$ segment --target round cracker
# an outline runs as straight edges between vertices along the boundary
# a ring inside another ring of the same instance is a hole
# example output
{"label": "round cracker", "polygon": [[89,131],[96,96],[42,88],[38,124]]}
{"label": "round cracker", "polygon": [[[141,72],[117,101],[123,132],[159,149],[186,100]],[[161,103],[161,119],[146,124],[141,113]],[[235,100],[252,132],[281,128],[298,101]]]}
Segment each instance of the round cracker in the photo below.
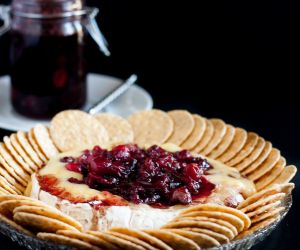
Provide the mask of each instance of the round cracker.
{"label": "round cracker", "polygon": [[10,194],[10,192],[9,192],[5,189],[0,186],[0,195]]}
{"label": "round cracker", "polygon": [[109,249],[114,250],[118,250],[120,249],[116,246],[102,239],[91,234],[73,231],[67,230],[58,230],[56,233],[60,235],[63,235],[70,238],[78,239],[82,241],[86,242],[90,244],[101,248],[102,249]]}
{"label": "round cracker", "polygon": [[110,114],[106,113],[103,113],[95,115],[95,118],[104,126],[108,133],[109,139],[109,143],[112,145],[116,145],[123,144],[132,143],[134,139],[134,135],[133,130],[129,122],[125,119],[117,115]]}
{"label": "round cracker", "polygon": [[203,216],[211,218],[220,219],[224,220],[230,223],[235,226],[239,233],[240,232],[244,230],[244,222],[238,217],[228,213],[223,212],[211,211],[195,211],[197,212],[192,212],[182,215],[180,215],[180,218],[189,217],[196,217]]}
{"label": "round cracker", "polygon": [[93,231],[89,231],[88,233],[100,238],[113,244],[117,246],[122,249],[127,250],[144,250],[144,248],[143,247],[131,242],[127,240],[121,239],[111,234],[107,233]]}
{"label": "round cracker", "polygon": [[272,169],[255,182],[256,188],[257,191],[261,190],[266,187],[276,179],[280,174],[283,170],[286,165],[286,161],[284,157],[281,157],[280,159]]}
{"label": "round cracker", "polygon": [[[18,131],[17,134],[17,139],[18,141],[21,145],[25,151],[30,157],[30,158],[36,165],[34,166],[41,166],[43,163],[39,158],[37,154],[31,146],[26,133],[22,131]],[[33,169],[36,170],[36,168]]]}
{"label": "round cracker", "polygon": [[253,224],[253,226],[249,229],[253,232],[254,234],[254,232],[266,227],[271,224],[280,219],[280,218],[279,214],[278,216],[275,216],[266,220],[258,222],[258,223]]}
{"label": "round cracker", "polygon": [[198,143],[192,150],[193,151],[197,153],[199,153],[209,142],[213,136],[214,132],[214,127],[211,121],[207,119],[206,120],[206,128],[204,133],[201,139]]}
{"label": "round cracker", "polygon": [[10,140],[13,147],[14,147],[17,152],[24,160],[30,167],[30,169],[28,169],[28,172],[33,170],[35,171],[38,167],[26,152],[18,140],[17,135],[15,134],[11,134],[10,136]]}
{"label": "round cracker", "polygon": [[7,181],[4,177],[0,176],[0,185],[3,189],[7,190],[10,194],[22,194],[22,192],[17,189],[8,182]]}
{"label": "round cracker", "polygon": [[30,178],[31,173],[32,175],[32,171],[29,167],[29,169],[23,169],[15,160],[9,153],[6,148],[4,144],[2,143],[0,143],[0,154],[5,161],[9,166],[13,168],[16,173],[25,180],[29,180]]}
{"label": "round cracker", "polygon": [[254,182],[257,180],[273,168],[280,159],[280,157],[281,155],[279,150],[274,148],[273,148],[270,153],[269,155],[263,163],[254,170],[254,171],[247,175],[247,178],[253,181]]}
{"label": "round cracker", "polygon": [[233,166],[239,163],[252,153],[258,141],[259,136],[256,133],[250,132],[249,131],[246,142],[243,148],[239,151],[237,155],[230,160],[226,162],[226,165],[231,166]]}
{"label": "round cracker", "polygon": [[32,233],[28,230],[17,224],[13,221],[4,216],[0,213],[0,221],[6,223],[8,225],[12,228],[20,232],[29,236],[34,237],[34,234]]}
{"label": "round cracker", "polygon": [[27,186],[25,190],[23,191],[25,192],[22,192],[24,196],[29,196],[27,197],[31,196],[32,189],[33,189],[32,185],[32,181],[30,181]]}
{"label": "round cracker", "polygon": [[14,214],[13,218],[16,223],[21,225],[25,227],[26,228],[31,228],[37,231],[42,232],[54,232],[54,233],[59,230],[73,230],[77,231],[76,227],[71,226],[68,224],[58,220],[39,215],[28,213],[21,212],[17,213],[14,213]]}
{"label": "round cracker", "polygon": [[167,231],[174,233],[189,239],[193,241],[199,246],[202,248],[220,246],[220,243],[212,237],[208,235],[202,233],[189,231],[184,230],[180,229],[168,229]]}
{"label": "round cracker", "polygon": [[58,149],[56,148],[50,136],[49,130],[46,126],[39,124],[33,128],[33,131],[34,137],[39,147],[47,158],[49,159],[59,153]]}
{"label": "round cracker", "polygon": [[141,146],[150,146],[155,144],[160,145],[167,141],[167,140],[171,135],[173,131],[174,125],[173,121],[168,114],[160,110],[152,109],[153,110],[148,110],[135,113],[128,117],[128,120],[132,127],[134,132],[134,142]]}
{"label": "round cracker", "polygon": [[106,147],[108,143],[108,135],[106,130],[102,124],[94,117],[84,112],[77,110],[69,110],[58,113],[51,121],[50,133],[51,137],[54,142],[55,146],[61,151],[72,151],[70,150],[89,148],[97,145]]}
{"label": "round cracker", "polygon": [[13,211],[13,213],[21,213],[19,212],[30,213],[40,215],[50,218],[58,220],[70,225],[70,226],[74,227],[79,230],[82,231],[83,229],[82,225],[77,221],[71,217],[59,211],[59,210],[52,207],[46,206],[31,206],[23,204],[26,202],[22,201],[23,205],[16,207]]}
{"label": "round cracker", "polygon": [[273,217],[277,217],[280,213],[281,212],[286,208],[283,207],[280,207],[276,208],[272,210],[267,211],[263,214],[253,217],[251,220],[253,224],[257,223],[270,218]]}
{"label": "round cracker", "polygon": [[266,143],[264,139],[260,137],[259,137],[256,145],[254,149],[250,154],[250,155],[245,158],[239,163],[233,166],[235,167],[240,171],[241,171],[246,168],[256,160],[262,152],[264,148]]}
{"label": "round cracker", "polygon": [[269,172],[279,164],[280,165],[285,165],[285,159],[281,157],[280,152],[278,149],[275,149],[273,148],[270,153],[267,159],[257,168],[251,173],[246,177],[254,182],[255,182]]}
{"label": "round cracker", "polygon": [[[19,165],[21,165],[23,169],[27,169],[31,172],[33,172],[33,170],[30,165],[26,162],[25,161],[21,156],[15,149],[12,144],[10,138],[7,136],[6,136],[3,138],[5,146],[9,152]],[[34,167],[34,164],[33,165]]]}
{"label": "round cracker", "polygon": [[46,157],[38,145],[34,137],[33,129],[31,129],[27,134],[28,142],[29,140],[30,144],[42,162],[45,163],[48,161],[47,157]]}
{"label": "round cracker", "polygon": [[40,239],[53,242],[56,243],[66,245],[80,249],[100,249],[95,247],[94,247],[90,244],[80,240],[53,233],[47,233],[41,232],[43,233],[38,233],[37,236]]}
{"label": "round cracker", "polygon": [[4,169],[0,163],[0,175],[4,177],[8,182],[12,184],[16,183],[16,180],[12,177],[11,176],[6,170],[5,167]]}
{"label": "round cracker", "polygon": [[172,143],[176,145],[180,145],[189,137],[193,130],[195,125],[195,122],[193,117],[188,111],[184,110],[172,110],[174,111],[170,111],[167,113],[171,118],[173,120],[174,126],[173,132],[169,138],[168,137],[167,143]]}
{"label": "round cracker", "polygon": [[275,185],[267,189],[262,190],[252,195],[239,204],[238,209],[240,210],[245,207],[250,205],[251,204],[256,202],[256,201],[268,196],[278,193],[284,192],[285,193],[289,193],[294,187],[294,185],[286,184],[282,184],[284,185]]}
{"label": "round cracker", "polygon": [[4,177],[10,184],[14,186],[23,193],[25,189],[25,187],[18,183],[15,178],[12,177],[7,171],[4,167],[3,168],[0,162],[0,176]]}
{"label": "round cracker", "polygon": [[226,162],[228,161],[237,155],[244,146],[246,142],[247,138],[247,132],[243,129],[239,128],[235,128],[235,134],[232,142],[225,152],[216,159],[222,162]]}
{"label": "round cracker", "polygon": [[292,180],[296,174],[298,168],[292,165],[288,165],[290,166],[286,166],[280,174],[274,181],[269,184],[269,186],[271,186],[275,184],[285,184]]}
{"label": "round cracker", "polygon": [[210,119],[211,122],[214,128],[214,132],[212,137],[208,144],[205,147],[205,148],[200,151],[200,154],[204,155],[208,155],[222,140],[225,135],[227,127],[226,126],[225,122],[219,119]]}
{"label": "round cracker", "polygon": [[198,250],[199,248],[197,244],[193,241],[185,237],[179,235],[175,233],[165,230],[159,229],[161,230],[145,230],[143,231],[161,240],[167,244],[173,248],[171,249],[178,250],[186,249],[193,250]]}
{"label": "round cracker", "polygon": [[172,250],[172,248],[170,247],[162,241],[148,234],[143,232],[140,230],[131,229],[127,228],[122,228],[118,227],[120,228],[111,228],[110,231],[115,232],[117,232],[135,237],[150,244],[158,249],[163,250]]}
{"label": "round cracker", "polygon": [[280,216],[274,216],[276,217],[272,217],[266,220],[261,221],[257,223],[251,228],[250,229],[245,231],[239,235],[236,239],[241,239],[245,237],[254,233],[255,232],[268,226],[280,219]]}
{"label": "round cracker", "polygon": [[7,190],[5,191],[9,194],[21,194],[21,192],[20,191],[16,191],[10,186],[11,185],[7,183],[3,177],[1,177],[0,180],[0,187],[5,190]]}
{"label": "round cracker", "polygon": [[196,146],[197,144],[201,139],[205,131],[206,127],[206,123],[204,118],[198,115],[194,115],[196,114],[192,115],[195,123],[194,128],[192,132],[189,136],[180,146],[181,148],[185,149],[190,150]]}
{"label": "round cracker", "polygon": [[191,212],[204,211],[213,211],[222,212],[226,213],[231,214],[241,219],[244,223],[245,230],[246,229],[250,228],[251,222],[249,218],[246,214],[242,212],[237,209],[232,208],[215,204],[202,204],[200,205],[193,206],[184,210],[181,214],[182,215],[184,215]]}
{"label": "round cracker", "polygon": [[249,205],[241,209],[242,212],[247,213],[251,212],[267,204],[273,203],[279,200],[281,200],[285,197],[285,193],[277,193],[272,195],[264,197]]}
{"label": "round cracker", "polygon": [[13,200],[25,200],[36,201],[41,203],[43,204],[45,204],[33,198],[24,196],[22,195],[1,195],[0,198],[0,202],[4,201]]}
{"label": "round cracker", "polygon": [[272,144],[270,142],[266,142],[265,146],[263,150],[257,159],[253,162],[245,169],[240,172],[244,175],[246,175],[250,173],[263,163],[266,160],[270,153],[272,149]]}
{"label": "round cracker", "polygon": [[226,125],[226,132],[222,140],[216,148],[211,151],[208,155],[208,157],[215,159],[225,152],[232,142],[235,134],[235,129],[234,127],[230,125]]}
{"label": "round cracker", "polygon": [[224,235],[230,239],[231,241],[235,236],[232,231],[228,228],[217,223],[209,221],[204,221],[186,220],[182,220],[180,221],[170,222],[162,227],[163,229],[182,228],[191,227],[208,229],[213,231]]}
{"label": "round cracker", "polygon": [[280,159],[280,151],[277,149],[273,148],[268,156],[265,160],[264,162],[251,172],[247,174],[247,178],[253,181],[253,182],[257,180],[273,168]]}
{"label": "round cracker", "polygon": [[250,218],[250,219],[254,217],[263,213],[264,213],[269,210],[274,209],[279,205],[281,204],[281,201],[276,201],[271,203],[270,203],[263,206],[259,207],[253,211],[247,213],[247,214]]}
{"label": "round cracker", "polygon": [[235,226],[234,226],[230,223],[224,220],[220,219],[213,218],[209,217],[202,216],[196,217],[189,217],[187,216],[183,218],[178,218],[172,221],[175,221],[173,222],[180,221],[207,221],[212,222],[218,224],[227,228],[233,233],[234,237],[239,234],[238,233],[238,232]]}
{"label": "round cracker", "polygon": [[109,234],[113,235],[121,239],[123,239],[133,243],[144,248],[144,249],[151,250],[156,250],[158,249],[141,240],[137,238],[131,236],[116,232],[111,232],[110,230]]}
{"label": "round cracker", "polygon": [[19,174],[17,174],[13,168],[9,165],[1,155],[0,153],[0,164],[13,178],[20,183],[25,187],[27,186],[29,180],[24,180],[24,178],[20,177]]}
{"label": "round cracker", "polygon": [[23,206],[23,205],[30,206],[47,206],[42,203],[36,200],[33,200],[12,199],[8,200],[5,200],[0,202],[0,212],[8,217],[12,218],[13,216],[13,212],[16,207]]}
{"label": "round cracker", "polygon": [[217,240],[220,244],[225,244],[230,242],[229,238],[224,235],[213,231],[208,229],[198,228],[181,228],[184,230],[195,232],[202,233],[212,237],[213,238]]}
{"label": "round cracker", "polygon": [[287,194],[291,194],[292,190],[295,188],[295,184],[293,183],[284,183],[280,184],[273,184],[272,187],[274,187],[279,186],[281,191],[279,192],[283,192]]}

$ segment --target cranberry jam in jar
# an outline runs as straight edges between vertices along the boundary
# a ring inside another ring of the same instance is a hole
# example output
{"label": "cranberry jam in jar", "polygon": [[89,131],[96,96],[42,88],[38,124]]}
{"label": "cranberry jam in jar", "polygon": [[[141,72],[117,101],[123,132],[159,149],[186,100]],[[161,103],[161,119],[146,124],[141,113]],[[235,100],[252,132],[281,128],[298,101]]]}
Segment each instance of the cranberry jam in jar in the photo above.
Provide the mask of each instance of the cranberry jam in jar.
{"label": "cranberry jam in jar", "polygon": [[14,0],[12,4],[11,43],[10,55],[11,65],[11,98],[14,109],[19,113],[32,118],[49,118],[61,110],[81,108],[86,103],[86,79],[87,73],[84,58],[85,33],[83,25],[83,20],[86,16],[79,14],[83,9],[83,4],[81,0]]}

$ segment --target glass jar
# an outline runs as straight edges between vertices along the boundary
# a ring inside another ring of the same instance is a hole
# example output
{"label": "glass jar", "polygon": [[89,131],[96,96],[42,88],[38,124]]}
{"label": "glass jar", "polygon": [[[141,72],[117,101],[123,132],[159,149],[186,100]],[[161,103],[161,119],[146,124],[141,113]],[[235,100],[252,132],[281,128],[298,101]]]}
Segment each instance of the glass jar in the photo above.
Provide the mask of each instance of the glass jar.
{"label": "glass jar", "polygon": [[85,103],[87,96],[87,85],[86,87],[87,69],[85,59],[85,44],[87,31],[89,32],[105,53],[108,54],[103,38],[94,20],[95,14],[91,9],[84,8],[82,0],[13,0],[10,12],[11,14],[10,30],[11,44],[10,50],[11,72],[11,99],[13,107],[18,113],[35,118],[49,118],[61,110],[82,108]]}

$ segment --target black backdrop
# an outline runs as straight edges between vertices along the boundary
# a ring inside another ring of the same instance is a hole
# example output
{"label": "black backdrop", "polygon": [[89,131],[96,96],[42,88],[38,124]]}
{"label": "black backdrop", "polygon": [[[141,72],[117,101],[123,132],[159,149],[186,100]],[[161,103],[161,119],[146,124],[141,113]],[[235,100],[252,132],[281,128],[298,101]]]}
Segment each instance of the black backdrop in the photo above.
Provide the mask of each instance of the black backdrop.
{"label": "black backdrop", "polygon": [[[208,117],[220,117],[233,124],[256,132],[273,142],[287,158],[289,163],[297,164],[300,160],[299,152],[300,144],[300,99],[298,95],[300,56],[300,2],[286,0],[260,1],[262,2],[233,0],[221,1],[177,1],[173,1],[101,0],[87,0],[88,5],[99,7],[101,11],[98,20],[109,43],[112,54],[111,58],[104,58],[93,43],[89,42],[89,63],[90,71],[124,77],[135,71],[140,77],[139,83],[153,95],[155,107],[164,109],[185,108]],[[271,237],[255,249],[300,249],[300,240],[296,237],[300,219],[297,213],[299,206],[299,191],[296,189],[293,209],[281,226]],[[0,74],[6,74],[8,70],[7,58],[8,44],[8,36],[0,38]],[[0,4],[10,2],[0,0]]]}

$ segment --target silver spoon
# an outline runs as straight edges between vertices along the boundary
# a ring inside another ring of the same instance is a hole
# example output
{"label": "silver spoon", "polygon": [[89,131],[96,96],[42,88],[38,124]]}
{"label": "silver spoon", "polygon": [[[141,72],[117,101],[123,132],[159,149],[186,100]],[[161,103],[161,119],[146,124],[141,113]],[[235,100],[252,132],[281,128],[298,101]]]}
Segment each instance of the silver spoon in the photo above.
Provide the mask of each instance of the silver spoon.
{"label": "silver spoon", "polygon": [[96,103],[86,109],[86,113],[87,112],[92,115],[93,115],[100,112],[104,108],[131,87],[137,80],[137,75],[133,74],[124,82],[120,85],[115,88],[106,95],[100,100]]}

